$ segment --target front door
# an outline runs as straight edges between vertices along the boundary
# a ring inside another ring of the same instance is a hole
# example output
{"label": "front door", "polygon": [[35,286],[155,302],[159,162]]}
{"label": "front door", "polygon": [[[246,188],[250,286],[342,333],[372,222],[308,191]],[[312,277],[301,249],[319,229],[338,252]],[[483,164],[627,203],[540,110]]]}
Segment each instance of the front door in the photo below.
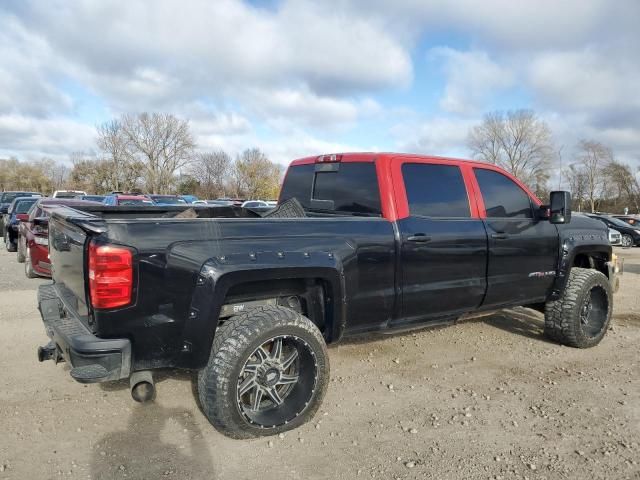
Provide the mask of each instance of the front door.
{"label": "front door", "polygon": [[472,213],[472,206],[460,167],[456,165],[432,163],[403,163],[402,171],[410,217],[398,221],[401,239],[401,275],[402,291],[401,316],[393,322],[398,324],[434,321],[478,308],[484,296],[486,287],[487,239],[484,223]]}
{"label": "front door", "polygon": [[557,227],[546,220],[537,218],[532,199],[519,185],[505,175],[497,171],[485,168],[473,168],[484,204],[489,245],[488,274],[487,294],[483,306],[517,305],[544,301],[553,283],[556,272],[559,252]]}

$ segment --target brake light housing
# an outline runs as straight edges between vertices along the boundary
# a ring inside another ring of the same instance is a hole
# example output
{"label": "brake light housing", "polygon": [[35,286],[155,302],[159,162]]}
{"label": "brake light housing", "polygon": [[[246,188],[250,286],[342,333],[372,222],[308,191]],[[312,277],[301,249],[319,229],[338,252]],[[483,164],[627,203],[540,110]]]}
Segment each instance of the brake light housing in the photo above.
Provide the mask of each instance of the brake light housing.
{"label": "brake light housing", "polygon": [[91,241],[88,252],[88,270],[90,301],[94,309],[111,309],[125,306],[131,303],[133,290],[133,252],[128,248],[114,245],[100,244]]}
{"label": "brake light housing", "polygon": [[317,156],[316,163],[340,163],[342,160],[342,154],[329,154],[327,155],[322,155],[318,157]]}

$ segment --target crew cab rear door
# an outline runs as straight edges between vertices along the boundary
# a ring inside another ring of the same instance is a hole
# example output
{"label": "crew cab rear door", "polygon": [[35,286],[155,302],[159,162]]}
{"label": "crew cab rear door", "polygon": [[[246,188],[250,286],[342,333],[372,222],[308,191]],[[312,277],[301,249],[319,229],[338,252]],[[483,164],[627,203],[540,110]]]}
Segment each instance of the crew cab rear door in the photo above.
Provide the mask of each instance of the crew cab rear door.
{"label": "crew cab rear door", "polygon": [[487,238],[484,223],[479,217],[473,196],[468,194],[466,181],[461,166],[444,162],[407,159],[394,170],[394,176],[402,177],[402,183],[394,179],[394,184],[404,185],[404,191],[395,193],[400,196],[406,194],[409,216],[398,221],[401,246],[400,265],[402,284],[402,298],[401,317],[395,320],[396,324],[434,321],[475,309],[481,304],[486,288]]}
{"label": "crew cab rear door", "polygon": [[557,227],[546,220],[537,218],[535,210],[535,203],[526,191],[510,178],[498,171],[490,168],[473,167],[480,193],[481,213],[485,218],[489,238],[488,279],[487,294],[483,306],[519,305],[544,301],[555,277],[559,250]]}

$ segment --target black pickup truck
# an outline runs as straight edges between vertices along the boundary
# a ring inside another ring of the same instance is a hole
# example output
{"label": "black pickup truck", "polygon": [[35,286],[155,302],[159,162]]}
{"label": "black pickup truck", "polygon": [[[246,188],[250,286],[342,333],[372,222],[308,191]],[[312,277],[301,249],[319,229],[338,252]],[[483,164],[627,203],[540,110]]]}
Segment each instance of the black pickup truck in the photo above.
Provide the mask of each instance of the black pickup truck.
{"label": "black pickup truck", "polygon": [[552,192],[549,206],[545,206],[516,179],[495,166],[476,162],[410,155],[370,154],[327,155],[297,160],[289,168],[281,190],[279,208],[265,215],[236,207],[82,207],[52,207],[48,234],[54,283],[39,287],[38,302],[50,343],[38,350],[40,360],[69,361],[73,379],[85,383],[130,379],[133,397],[141,402],[154,397],[152,371],[163,367],[198,370],[198,394],[205,416],[222,432],[237,439],[273,434],[301,425],[316,413],[328,385],[329,363],[326,345],[363,332],[412,328],[453,322],[461,316],[515,306],[528,306],[545,313],[545,335],[563,344],[581,348],[597,345],[608,330],[618,269],[603,223],[584,217],[572,217],[568,192]]}

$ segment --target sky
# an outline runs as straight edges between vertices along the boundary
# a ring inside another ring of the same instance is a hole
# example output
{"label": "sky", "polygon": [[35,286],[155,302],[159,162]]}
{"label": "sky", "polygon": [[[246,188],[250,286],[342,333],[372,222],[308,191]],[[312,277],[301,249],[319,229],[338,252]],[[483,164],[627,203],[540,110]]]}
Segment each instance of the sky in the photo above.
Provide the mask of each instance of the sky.
{"label": "sky", "polygon": [[564,162],[569,164],[579,138],[597,140],[611,147],[618,160],[640,166],[640,0],[453,0],[263,0],[156,0],[150,1],[111,0],[3,0],[0,4],[0,156],[31,160],[47,157],[66,162],[73,151],[95,152],[96,126],[125,112],[168,112],[189,120],[199,151],[223,149],[232,154],[256,146],[283,165],[301,156],[348,151],[394,151],[468,157],[467,132],[489,111],[531,108],[550,125]]}

